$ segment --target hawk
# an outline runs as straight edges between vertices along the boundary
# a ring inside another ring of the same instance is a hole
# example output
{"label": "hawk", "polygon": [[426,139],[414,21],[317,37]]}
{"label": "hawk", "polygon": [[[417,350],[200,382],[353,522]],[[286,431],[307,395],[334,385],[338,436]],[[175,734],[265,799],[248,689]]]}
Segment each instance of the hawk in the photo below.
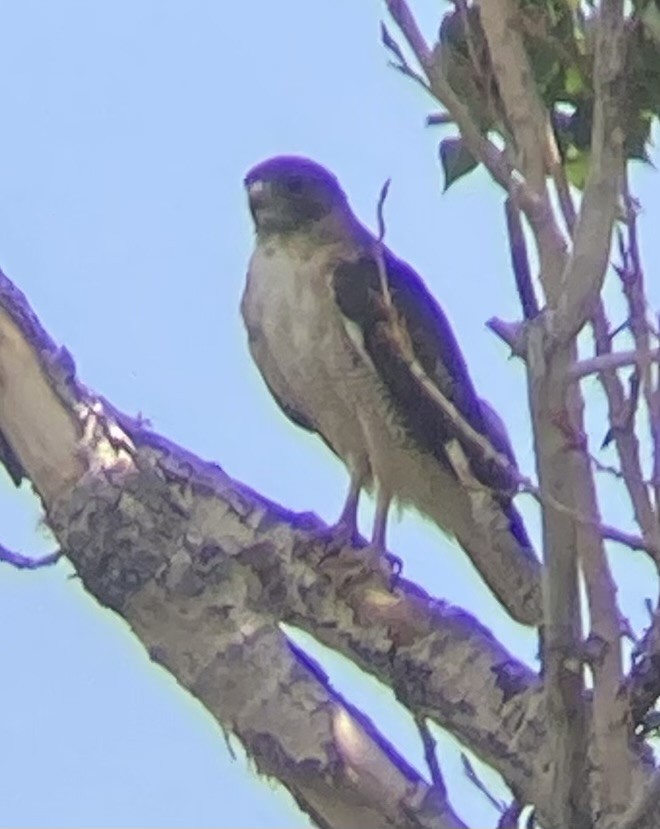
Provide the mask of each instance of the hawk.
{"label": "hawk", "polygon": [[388,510],[394,501],[413,507],[457,539],[497,598],[520,623],[538,624],[540,611],[539,565],[513,501],[516,461],[503,423],[490,406],[478,397],[448,320],[415,271],[386,248],[357,220],[337,179],[324,167],[303,157],[279,156],[258,164],[244,178],[257,238],[240,307],[252,356],[275,401],[294,423],[319,435],[346,466],[351,483],[336,529],[344,539],[355,537],[359,494],[364,489],[375,493],[376,507],[370,546],[377,552],[385,551]]}

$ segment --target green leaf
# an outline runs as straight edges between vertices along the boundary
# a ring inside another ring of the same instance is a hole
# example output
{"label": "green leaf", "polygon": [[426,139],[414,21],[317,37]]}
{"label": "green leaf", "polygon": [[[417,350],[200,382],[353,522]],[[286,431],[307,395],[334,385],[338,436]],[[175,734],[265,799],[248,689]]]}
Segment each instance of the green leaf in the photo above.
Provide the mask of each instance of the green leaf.
{"label": "green leaf", "polygon": [[579,190],[583,190],[588,172],[590,161],[590,153],[588,150],[578,149],[573,146],[566,155],[565,163],[564,164],[568,181]]}
{"label": "green leaf", "polygon": [[657,3],[650,0],[641,15],[641,19],[646,29],[650,36],[656,43],[660,45],[660,8]]}
{"label": "green leaf", "polygon": [[564,83],[565,92],[571,97],[576,96],[583,92],[585,87],[582,75],[577,67],[573,66],[566,67]]}
{"label": "green leaf", "polygon": [[439,155],[444,174],[444,193],[456,181],[470,172],[478,165],[478,162],[465,146],[462,138],[449,138],[443,140],[439,146]]}

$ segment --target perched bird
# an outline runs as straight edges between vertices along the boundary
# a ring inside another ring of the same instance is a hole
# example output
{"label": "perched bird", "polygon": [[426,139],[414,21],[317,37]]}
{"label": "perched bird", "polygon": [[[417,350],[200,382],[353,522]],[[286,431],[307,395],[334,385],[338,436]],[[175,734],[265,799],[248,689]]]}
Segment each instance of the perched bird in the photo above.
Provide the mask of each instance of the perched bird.
{"label": "perched bird", "polygon": [[[505,427],[493,410],[477,396],[463,357],[445,315],[414,270],[391,253],[356,219],[336,178],[321,165],[302,157],[282,156],[263,161],[244,178],[257,237],[241,305],[252,357],[276,401],[292,422],[319,435],[347,467],[351,484],[335,530],[347,538],[356,536],[357,504],[362,488],[375,492],[376,508],[371,544],[374,551],[385,551],[388,510],[393,501],[412,506],[458,540],[496,596],[514,618],[527,625],[540,622],[540,568],[513,502],[515,461]],[[493,449],[511,464],[492,461]],[[461,421],[473,431],[471,440]]]}

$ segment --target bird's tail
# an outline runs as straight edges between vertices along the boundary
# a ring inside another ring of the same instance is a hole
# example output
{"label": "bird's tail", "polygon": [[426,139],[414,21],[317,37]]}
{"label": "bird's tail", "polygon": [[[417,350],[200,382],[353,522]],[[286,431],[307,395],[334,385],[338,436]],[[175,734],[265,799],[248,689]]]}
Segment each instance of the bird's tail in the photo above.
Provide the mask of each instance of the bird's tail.
{"label": "bird's tail", "polygon": [[542,618],[541,566],[526,532],[521,516],[509,499],[484,489],[468,492],[454,488],[451,501],[451,511],[447,510],[448,494],[446,487],[441,498],[415,500],[417,507],[444,531],[453,535],[464,550],[481,576],[500,603],[515,620],[524,625],[539,626]]}
{"label": "bird's tail", "polygon": [[457,540],[468,555],[476,568],[495,596],[512,617],[521,624],[539,626],[542,618],[541,566],[528,537],[520,514],[512,503],[499,503],[490,495],[491,504],[485,509],[480,509],[475,519],[466,527],[456,534]]}
{"label": "bird's tail", "polygon": [[473,486],[468,478],[462,482],[448,464],[441,464],[428,454],[419,453],[409,468],[404,468],[402,460],[399,482],[399,501],[413,506],[446,533],[455,537],[468,555],[477,570],[499,602],[515,620],[524,625],[539,626],[542,620],[541,566],[528,537],[521,517],[507,493],[489,488],[475,480]]}

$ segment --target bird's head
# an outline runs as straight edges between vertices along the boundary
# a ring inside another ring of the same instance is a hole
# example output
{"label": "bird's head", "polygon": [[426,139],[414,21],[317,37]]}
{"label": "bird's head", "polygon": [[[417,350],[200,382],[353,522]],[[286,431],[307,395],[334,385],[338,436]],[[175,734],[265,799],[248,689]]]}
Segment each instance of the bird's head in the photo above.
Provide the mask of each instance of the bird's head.
{"label": "bird's head", "polygon": [[307,229],[347,205],[346,197],[337,180],[326,168],[306,158],[294,156],[277,156],[260,163],[249,171],[244,180],[248,196],[251,213],[258,233],[289,233]]}

